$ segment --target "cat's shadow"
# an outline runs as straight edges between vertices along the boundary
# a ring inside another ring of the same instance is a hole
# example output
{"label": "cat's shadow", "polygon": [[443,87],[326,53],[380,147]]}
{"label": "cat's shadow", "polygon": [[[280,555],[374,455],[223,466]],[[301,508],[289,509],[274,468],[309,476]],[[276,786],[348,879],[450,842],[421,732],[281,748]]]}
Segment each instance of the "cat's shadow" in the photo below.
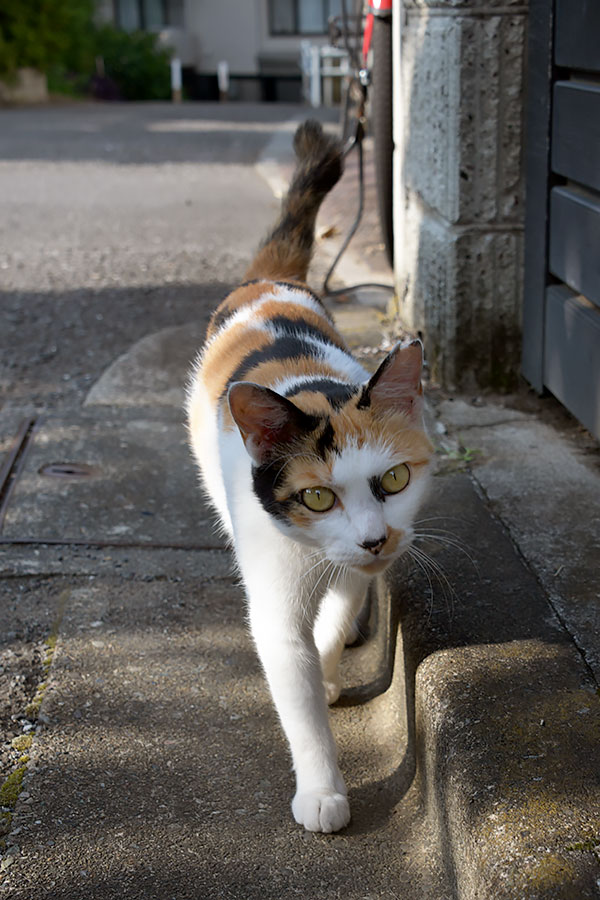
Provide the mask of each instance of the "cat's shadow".
{"label": "cat's shadow", "polygon": [[[385,742],[391,755],[400,761],[386,777],[365,781],[349,790],[353,817],[344,833],[348,835],[367,834],[381,829],[387,822],[394,809],[406,795],[415,779],[416,771],[415,710],[415,667],[411,665],[410,656],[404,652],[398,599],[391,588],[391,582],[383,578],[374,582],[369,597],[369,604],[362,621],[362,638],[345,651],[348,672],[352,671],[352,657],[356,652],[366,651],[374,656],[375,667],[369,666],[371,678],[345,688],[332,710],[376,703],[380,704],[376,717],[394,718],[398,745],[388,737]],[[376,753],[377,741],[375,735],[372,745],[366,747],[364,753]],[[368,758],[362,758],[368,767]]]}

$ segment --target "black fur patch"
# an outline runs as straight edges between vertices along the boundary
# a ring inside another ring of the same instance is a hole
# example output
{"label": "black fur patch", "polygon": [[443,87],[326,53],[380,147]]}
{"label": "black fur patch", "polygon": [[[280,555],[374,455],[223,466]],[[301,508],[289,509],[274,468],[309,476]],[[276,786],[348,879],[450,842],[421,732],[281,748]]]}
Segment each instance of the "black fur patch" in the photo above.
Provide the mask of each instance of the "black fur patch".
{"label": "black fur patch", "polygon": [[363,387],[361,395],[357,403],[357,409],[361,410],[369,408],[371,403],[370,388],[370,382]]}
{"label": "black fur patch", "polygon": [[253,487],[255,495],[265,510],[271,515],[280,520],[285,521],[287,517],[286,514],[292,502],[291,500],[281,501],[276,500],[275,493],[284,478],[285,466],[285,458],[276,458],[260,466],[253,466],[252,471]]}
{"label": "black fur patch", "polygon": [[386,495],[382,488],[380,480],[377,476],[374,476],[369,479],[369,486],[374,497],[381,502],[385,502],[386,498]]}
{"label": "black fur patch", "polygon": [[358,387],[352,384],[345,384],[325,378],[301,381],[287,391],[284,395],[289,398],[294,396],[304,391],[312,391],[321,393],[325,396],[334,411],[338,411],[343,406],[357,393]]}
{"label": "black fur patch", "polygon": [[286,336],[297,337],[301,339],[305,336],[322,341],[327,344],[332,344],[333,342],[327,334],[319,328],[311,324],[302,318],[294,319],[281,315],[266,319],[266,324],[271,324]]}
{"label": "black fur patch", "polygon": [[243,380],[246,374],[261,363],[275,361],[290,361],[301,358],[318,358],[319,354],[318,348],[296,336],[289,336],[277,340],[272,344],[260,350],[253,351],[244,358],[230,378],[222,395],[225,395],[230,385],[237,381]]}
{"label": "black fur patch", "polygon": [[324,429],[316,442],[316,451],[318,455],[325,460],[327,456],[330,452],[335,452],[336,448],[335,443],[335,432],[330,420],[327,419]]}

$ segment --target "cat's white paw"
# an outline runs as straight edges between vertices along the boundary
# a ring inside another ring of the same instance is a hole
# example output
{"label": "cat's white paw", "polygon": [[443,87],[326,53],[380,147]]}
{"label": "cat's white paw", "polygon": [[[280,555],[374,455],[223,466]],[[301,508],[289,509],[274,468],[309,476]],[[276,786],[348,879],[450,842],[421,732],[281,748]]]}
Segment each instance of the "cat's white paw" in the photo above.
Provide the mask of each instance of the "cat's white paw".
{"label": "cat's white paw", "polygon": [[324,680],[324,686],[326,701],[328,705],[335,703],[339,697],[341,690],[341,680],[337,678],[333,680]]}
{"label": "cat's white paw", "polygon": [[295,820],[308,831],[329,833],[337,831],[346,826],[350,820],[350,810],[347,798],[344,794],[333,792],[324,792],[314,791],[295,795],[292,804],[292,809]]}

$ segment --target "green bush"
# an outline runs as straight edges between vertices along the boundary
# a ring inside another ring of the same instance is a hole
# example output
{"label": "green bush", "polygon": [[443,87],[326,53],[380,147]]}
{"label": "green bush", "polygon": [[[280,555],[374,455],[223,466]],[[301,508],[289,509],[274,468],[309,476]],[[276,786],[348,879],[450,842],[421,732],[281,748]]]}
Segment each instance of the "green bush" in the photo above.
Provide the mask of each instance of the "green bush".
{"label": "green bush", "polygon": [[[128,100],[167,99],[170,95],[169,51],[160,47],[156,34],[141,32],[126,33],[110,25],[95,26],[93,19],[95,0],[0,0],[0,77],[11,79],[19,67],[32,67],[47,74],[50,91],[73,94],[84,93],[104,80],[104,94]],[[105,79],[97,79],[95,61],[98,56],[104,60]]]}
{"label": "green bush", "polygon": [[95,55],[103,57],[105,74],[115,85],[120,96],[127,100],[169,99],[170,95],[170,52],[166,49],[159,47],[157,35],[144,32],[124,32],[106,24],[96,29]]}
{"label": "green bush", "polygon": [[0,0],[0,75],[11,77],[19,67],[30,67],[46,72],[55,65],[74,72],[91,71],[93,63],[94,29],[93,20],[94,0]]}

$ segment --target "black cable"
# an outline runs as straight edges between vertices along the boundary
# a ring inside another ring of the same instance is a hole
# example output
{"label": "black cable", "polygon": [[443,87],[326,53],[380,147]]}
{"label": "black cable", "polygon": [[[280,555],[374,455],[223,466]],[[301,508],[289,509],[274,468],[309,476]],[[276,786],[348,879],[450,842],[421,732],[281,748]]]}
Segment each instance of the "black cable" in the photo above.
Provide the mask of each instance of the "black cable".
{"label": "black cable", "polygon": [[365,134],[362,117],[358,117],[355,135],[349,142],[343,153],[344,157],[348,155],[354,147],[358,146],[359,162],[358,174],[359,178],[359,203],[356,217],[343,243],[325,277],[322,290],[323,294],[331,297],[366,288],[375,288],[387,290],[394,293],[394,286],[381,283],[369,282],[357,284],[333,290],[329,288],[329,281],[337,265],[357,230],[364,210],[364,159],[363,142]]}

